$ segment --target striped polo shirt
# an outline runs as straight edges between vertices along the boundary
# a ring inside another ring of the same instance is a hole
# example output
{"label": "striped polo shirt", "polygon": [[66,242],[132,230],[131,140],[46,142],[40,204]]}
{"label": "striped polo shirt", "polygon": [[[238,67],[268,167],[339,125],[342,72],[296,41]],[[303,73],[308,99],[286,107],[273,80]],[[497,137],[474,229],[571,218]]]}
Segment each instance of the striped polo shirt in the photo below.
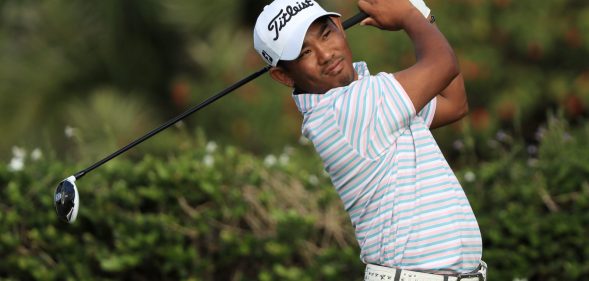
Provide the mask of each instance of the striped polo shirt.
{"label": "striped polo shirt", "polygon": [[301,133],[313,143],[351,219],[361,251],[361,258],[364,263],[442,274],[467,273],[479,266],[482,254],[482,242],[479,227],[470,205],[461,186],[440,150],[429,129],[436,107],[436,99],[431,100],[418,114],[403,88],[391,73],[381,73],[371,76],[364,62],[353,63],[359,79],[346,86],[333,89],[324,94],[292,94],[296,104],[304,117]]}

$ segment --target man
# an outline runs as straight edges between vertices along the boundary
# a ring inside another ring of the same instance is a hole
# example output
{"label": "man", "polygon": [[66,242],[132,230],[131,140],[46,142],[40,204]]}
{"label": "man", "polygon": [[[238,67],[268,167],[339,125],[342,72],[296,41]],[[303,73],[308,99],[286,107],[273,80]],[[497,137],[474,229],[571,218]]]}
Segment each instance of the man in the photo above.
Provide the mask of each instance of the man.
{"label": "man", "polygon": [[362,261],[367,264],[365,280],[477,280],[486,278],[486,265],[481,261],[482,245],[478,224],[462,188],[438,147],[429,129],[445,125],[463,117],[467,111],[466,95],[453,50],[438,29],[430,23],[429,8],[420,0],[358,0],[358,7],[370,16],[361,23],[389,31],[404,30],[412,40],[416,54],[416,63],[407,69],[393,73],[370,74],[364,62],[354,63],[338,13],[327,13],[313,0],[276,0],[265,8],[258,18],[254,31],[254,45],[264,60],[272,66],[270,74],[273,79],[292,88],[294,101],[304,116],[302,134],[312,141],[351,219],[360,248]]}

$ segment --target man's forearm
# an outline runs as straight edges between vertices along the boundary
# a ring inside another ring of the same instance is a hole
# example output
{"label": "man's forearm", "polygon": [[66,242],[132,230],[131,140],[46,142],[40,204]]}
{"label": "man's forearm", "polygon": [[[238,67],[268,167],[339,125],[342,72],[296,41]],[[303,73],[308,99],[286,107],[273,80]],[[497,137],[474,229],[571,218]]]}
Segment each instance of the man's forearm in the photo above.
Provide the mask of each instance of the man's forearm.
{"label": "man's forearm", "polygon": [[364,19],[363,24],[375,26],[384,29],[394,31],[402,29],[408,34],[415,48],[416,62],[412,67],[394,73],[395,78],[401,85],[413,103],[415,109],[418,113],[426,104],[448,86],[451,81],[458,75],[458,67],[456,58],[450,44],[437,28],[430,23],[418,9],[409,1],[398,0],[394,1],[382,0],[360,0],[358,4],[360,9],[368,14],[370,18]]}
{"label": "man's forearm", "polygon": [[451,47],[440,31],[420,14],[416,14],[404,25],[404,29],[412,41],[415,49],[416,60],[416,64],[407,70],[415,69],[419,71],[402,71],[394,75],[402,80],[414,80],[415,83],[408,83],[403,85],[408,93],[416,93],[419,95],[411,97],[416,109],[419,110],[433,98],[443,91],[458,74],[459,70],[456,58]]}
{"label": "man's forearm", "polygon": [[[427,20],[425,22],[419,13],[414,13],[414,16],[404,25],[404,29],[412,41],[414,46],[417,63],[421,63],[436,66],[436,71],[441,71],[449,74],[444,78],[449,82],[444,85],[447,85],[458,73],[457,62],[453,51],[451,47],[440,31],[436,27],[432,27]],[[438,93],[441,89],[437,91]]]}

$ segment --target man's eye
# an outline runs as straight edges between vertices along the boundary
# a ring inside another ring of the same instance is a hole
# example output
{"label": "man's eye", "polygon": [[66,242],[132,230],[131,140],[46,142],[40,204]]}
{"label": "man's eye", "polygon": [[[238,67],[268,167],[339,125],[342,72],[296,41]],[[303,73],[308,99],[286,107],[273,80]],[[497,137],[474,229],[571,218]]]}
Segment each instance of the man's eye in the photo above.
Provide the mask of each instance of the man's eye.
{"label": "man's eye", "polygon": [[306,55],[310,54],[311,51],[308,49],[304,50],[303,50],[299,56],[299,58],[300,58]]}

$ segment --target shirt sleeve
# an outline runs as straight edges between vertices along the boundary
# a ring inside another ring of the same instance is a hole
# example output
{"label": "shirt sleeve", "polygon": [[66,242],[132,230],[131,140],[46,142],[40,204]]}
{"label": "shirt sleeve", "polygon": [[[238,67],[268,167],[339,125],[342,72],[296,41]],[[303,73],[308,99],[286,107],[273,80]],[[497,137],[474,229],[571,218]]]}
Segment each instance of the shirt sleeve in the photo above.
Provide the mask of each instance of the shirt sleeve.
{"label": "shirt sleeve", "polygon": [[428,128],[430,127],[434,117],[437,105],[437,97],[434,97],[418,114],[418,116],[422,117]]}
{"label": "shirt sleeve", "polygon": [[335,119],[341,132],[351,146],[362,155],[371,158],[381,154],[409,127],[416,114],[413,104],[403,88],[393,75],[388,73],[381,73],[375,76],[369,76],[354,82],[348,86],[344,95],[339,95],[334,104]]}

